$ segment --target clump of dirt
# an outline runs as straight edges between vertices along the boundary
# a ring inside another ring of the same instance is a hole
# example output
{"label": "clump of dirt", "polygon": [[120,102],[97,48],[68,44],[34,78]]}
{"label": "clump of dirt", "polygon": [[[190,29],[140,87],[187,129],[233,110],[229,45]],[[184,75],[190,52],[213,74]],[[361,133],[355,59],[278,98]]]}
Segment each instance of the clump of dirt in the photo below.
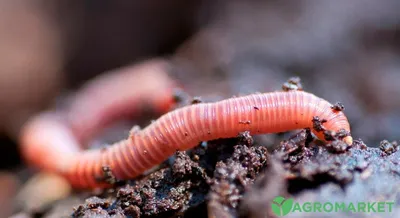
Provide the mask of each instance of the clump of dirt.
{"label": "clump of dirt", "polygon": [[285,82],[282,86],[282,90],[286,91],[299,90],[303,90],[303,86],[302,86],[300,77],[293,77],[289,78],[287,82]]}
{"label": "clump of dirt", "polygon": [[177,151],[168,167],[160,169],[141,179],[129,182],[123,186],[115,188],[111,193],[105,192],[97,197],[88,198],[85,202],[74,209],[73,217],[147,217],[207,217],[207,206],[210,214],[217,214],[222,211],[228,210],[232,213],[236,213],[240,201],[248,186],[252,184],[258,175],[268,164],[268,152],[266,148],[258,145],[252,146],[253,140],[248,132],[244,132],[234,139],[217,140],[201,144],[189,152]]}
{"label": "clump of dirt", "polygon": [[257,176],[268,164],[269,157],[267,149],[264,147],[259,146],[249,147],[248,142],[253,142],[247,131],[241,136],[242,142],[246,142],[246,145],[237,145],[234,147],[234,151],[231,157],[224,161],[217,162],[214,176],[209,183],[210,185],[210,192],[208,196],[208,210],[210,217],[219,217],[236,216],[238,206],[247,187],[253,183]]}
{"label": "clump of dirt", "polygon": [[384,140],[380,143],[379,147],[381,151],[383,151],[386,155],[390,155],[397,151],[399,147],[397,141],[394,141],[390,143],[389,141],[385,140]]}
{"label": "clump of dirt", "polygon": [[[279,151],[271,155],[275,166],[270,166],[268,171],[258,179],[255,186],[252,186],[243,199],[240,210],[242,217],[264,217],[268,214],[273,217],[272,211],[270,205],[273,198],[277,196],[289,196],[294,197],[295,201],[304,202],[318,202],[334,201],[338,202],[393,201],[398,198],[399,193],[398,189],[400,186],[399,167],[400,152],[395,152],[388,156],[385,151],[392,147],[388,141],[380,144],[386,149],[373,148],[369,148],[360,140],[355,140],[352,147],[341,153],[333,152],[325,147],[314,144],[310,144],[306,149],[290,150],[289,157],[280,155]],[[367,217],[368,213],[360,213],[356,214],[348,213],[325,213],[323,217]],[[380,214],[384,217],[399,217],[400,211],[397,206],[390,214]],[[302,213],[295,217],[321,217],[321,213]],[[287,150],[287,143],[284,143],[277,149],[278,151]],[[303,158],[288,162],[294,156]]]}
{"label": "clump of dirt", "polygon": [[344,111],[345,109],[344,105],[340,102],[336,102],[331,108],[336,111]]}
{"label": "clump of dirt", "polygon": [[[117,188],[114,194],[107,197],[111,199],[111,204],[107,203],[95,204],[91,201],[79,206],[72,215],[75,217],[90,217],[95,212],[96,216],[105,217],[113,216],[117,214],[123,214],[127,216],[135,217],[170,216],[176,214],[182,214],[189,208],[194,208],[200,206],[204,198],[208,191],[207,181],[208,177],[203,169],[184,152],[177,152],[175,156],[175,160],[173,164],[170,168],[165,168],[155,172],[146,177],[141,179]],[[94,208],[92,205],[96,205]]]}

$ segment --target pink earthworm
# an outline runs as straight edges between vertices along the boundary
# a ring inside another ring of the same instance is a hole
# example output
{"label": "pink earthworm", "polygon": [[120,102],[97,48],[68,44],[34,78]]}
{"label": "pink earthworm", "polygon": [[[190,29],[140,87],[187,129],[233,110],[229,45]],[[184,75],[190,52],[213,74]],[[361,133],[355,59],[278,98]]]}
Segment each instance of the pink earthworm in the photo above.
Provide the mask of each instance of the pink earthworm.
{"label": "pink earthworm", "polygon": [[[39,161],[33,158],[32,163],[42,162],[41,167],[58,173],[65,176],[75,188],[93,188],[101,185],[96,178],[102,177],[102,166],[109,166],[114,176],[118,179],[132,179],[149,169],[161,163],[178,150],[186,150],[194,147],[201,141],[223,138],[235,137],[241,132],[248,131],[252,134],[274,133],[297,129],[310,128],[317,137],[324,140],[324,132],[313,128],[313,118],[317,116],[324,121],[322,126],[325,130],[337,132],[345,130],[350,134],[350,126],[346,117],[342,111],[332,109],[330,103],[312,94],[302,91],[288,91],[257,94],[232,98],[213,103],[202,103],[186,106],[167,113],[142,130],[138,131],[132,131],[127,139],[118,142],[106,149],[81,151],[74,146],[70,149],[63,146],[58,147],[58,143],[78,144],[71,130],[61,122],[50,115],[39,118],[26,128],[27,134],[32,137],[25,139],[28,147],[28,142],[47,144],[47,149],[42,149],[42,154],[35,157],[44,159]],[[352,137],[348,135],[342,139],[346,144],[352,145]],[[31,153],[35,153],[37,146],[31,148]],[[46,140],[43,135],[50,135]]]}
{"label": "pink earthworm", "polygon": [[180,87],[171,79],[167,73],[170,69],[170,65],[167,61],[160,59],[154,59],[135,65],[118,69],[99,76],[84,85],[82,89],[78,91],[72,102],[67,107],[60,111],[50,111],[44,112],[32,118],[25,123],[20,133],[19,139],[21,154],[28,164],[43,170],[58,172],[58,168],[56,162],[65,162],[65,157],[78,152],[92,139],[100,133],[102,129],[119,120],[125,120],[133,116],[138,115],[141,110],[150,109],[158,114],[162,114],[168,112],[175,104],[174,93],[175,89]]}
{"label": "pink earthworm", "polygon": [[82,89],[78,91],[76,97],[69,108],[66,111],[66,118],[74,135],[80,143],[86,144],[89,140],[94,138],[99,133],[101,129],[118,120],[122,120],[139,114],[139,110],[145,108],[151,109],[155,112],[161,114],[169,111],[174,104],[173,95],[173,91],[177,88],[177,84],[166,73],[170,67],[169,62],[159,59],[155,59],[128,67],[125,67],[112,71],[93,79],[85,85]]}

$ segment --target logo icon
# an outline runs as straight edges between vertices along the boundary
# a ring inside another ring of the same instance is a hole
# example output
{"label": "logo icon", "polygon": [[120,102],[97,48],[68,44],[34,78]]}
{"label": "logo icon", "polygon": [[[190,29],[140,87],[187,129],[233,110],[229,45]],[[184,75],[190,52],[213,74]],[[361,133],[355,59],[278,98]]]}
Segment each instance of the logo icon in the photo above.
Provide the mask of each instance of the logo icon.
{"label": "logo icon", "polygon": [[292,198],[285,199],[285,198],[281,196],[278,196],[274,198],[271,204],[271,207],[274,214],[278,216],[284,216],[291,212],[292,206],[293,208],[294,199]]}

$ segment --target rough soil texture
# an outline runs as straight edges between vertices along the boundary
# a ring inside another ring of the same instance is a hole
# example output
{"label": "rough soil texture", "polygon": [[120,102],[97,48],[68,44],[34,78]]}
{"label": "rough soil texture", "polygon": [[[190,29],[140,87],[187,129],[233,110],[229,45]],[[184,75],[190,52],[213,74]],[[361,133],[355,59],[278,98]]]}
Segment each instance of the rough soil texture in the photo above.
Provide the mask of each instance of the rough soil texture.
{"label": "rough soil texture", "polygon": [[[251,137],[247,131],[236,138],[204,142],[189,152],[178,152],[159,169],[138,180],[131,181],[109,190],[103,190],[101,194],[80,194],[59,202],[51,208],[47,208],[39,217],[196,217],[273,217],[270,204],[273,198],[279,195],[294,198],[296,202],[317,201],[345,201],[345,202],[398,200],[400,187],[400,153],[396,142],[383,141],[378,148],[369,148],[360,140],[356,140],[351,148],[335,141],[327,145],[317,142],[313,142],[308,130],[302,130],[288,139],[281,142],[279,146],[270,152]],[[366,213],[347,214],[329,213],[294,213],[284,217],[356,217],[368,217]],[[400,217],[400,206],[396,205],[393,213],[380,215],[384,217]]]}

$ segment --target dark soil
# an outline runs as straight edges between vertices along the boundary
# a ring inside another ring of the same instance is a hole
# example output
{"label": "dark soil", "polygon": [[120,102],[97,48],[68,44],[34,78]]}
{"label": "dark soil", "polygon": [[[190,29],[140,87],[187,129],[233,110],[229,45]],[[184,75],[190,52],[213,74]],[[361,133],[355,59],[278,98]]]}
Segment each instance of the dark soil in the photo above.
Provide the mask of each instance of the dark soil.
{"label": "dark soil", "polygon": [[[302,130],[286,141],[282,141],[274,151],[270,152],[256,141],[253,146],[253,139],[247,132],[241,134],[236,138],[204,142],[189,152],[178,152],[159,169],[142,178],[112,189],[104,190],[102,194],[90,197],[75,196],[60,202],[43,214],[43,217],[61,217],[65,216],[80,217],[268,217],[273,217],[270,203],[275,196],[292,196],[297,202],[334,200],[355,202],[364,201],[392,201],[399,198],[400,176],[400,153],[396,142],[382,141],[379,148],[369,148],[360,140],[355,140],[353,147],[338,145],[337,140],[327,145],[318,142],[313,142],[308,130]],[[400,217],[400,207],[396,205],[393,213],[384,215],[384,217]],[[320,213],[301,213],[294,217],[321,217]],[[340,214],[341,217],[367,217],[367,213],[347,214]],[[324,217],[338,217],[338,213],[323,213]]]}

